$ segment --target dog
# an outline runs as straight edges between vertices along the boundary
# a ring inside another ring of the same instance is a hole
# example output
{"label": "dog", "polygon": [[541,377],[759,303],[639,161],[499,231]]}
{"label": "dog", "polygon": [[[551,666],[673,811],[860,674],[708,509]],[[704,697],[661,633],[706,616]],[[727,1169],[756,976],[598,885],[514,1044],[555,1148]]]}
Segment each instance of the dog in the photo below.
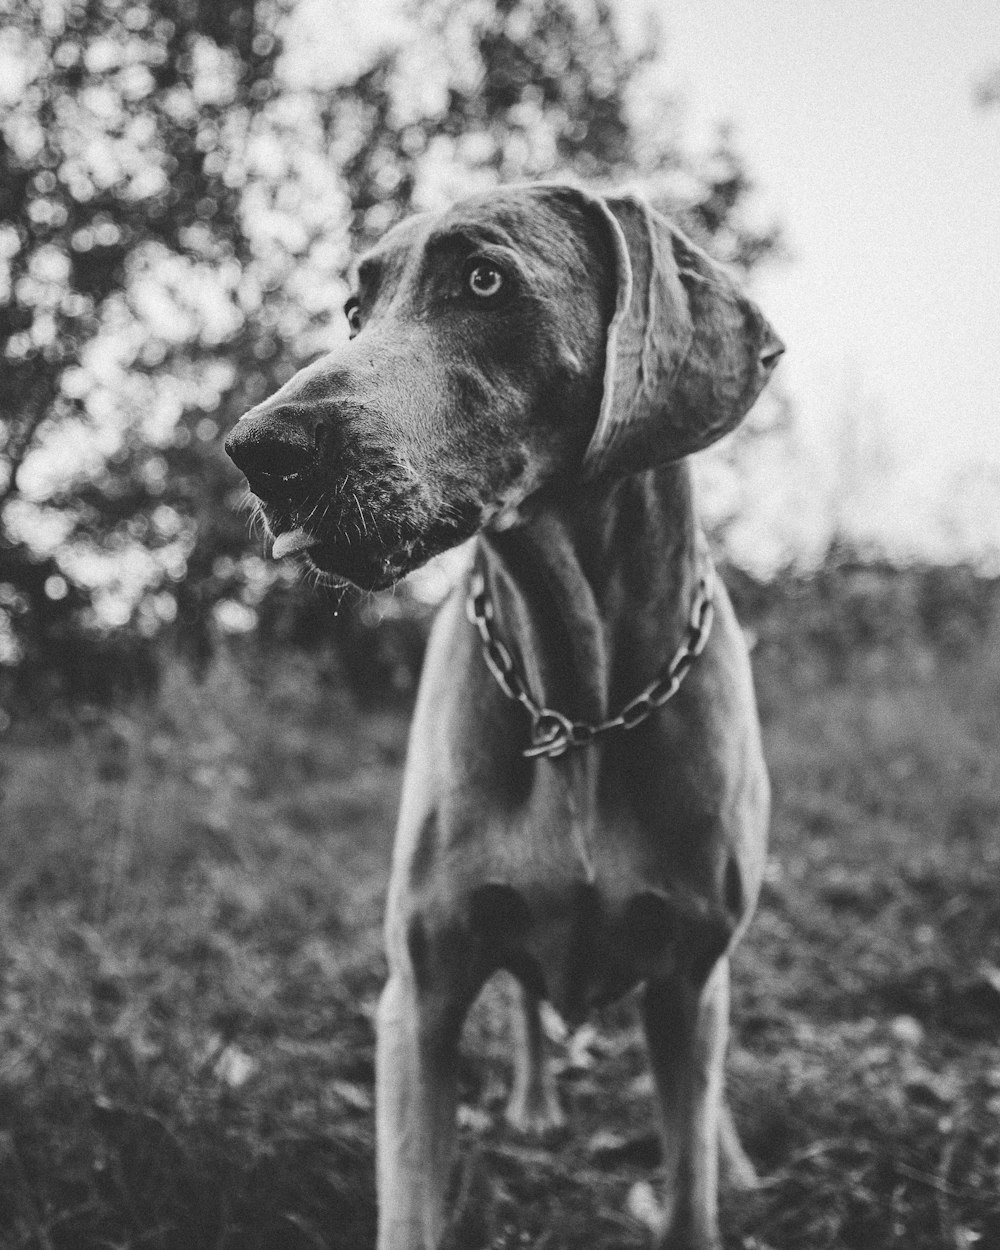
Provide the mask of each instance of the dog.
{"label": "dog", "polygon": [[718,265],[640,197],[593,194],[568,184],[507,187],[402,221],[361,259],[346,311],[350,340],[301,371],[236,425],[225,447],[262,503],[277,558],[295,554],[332,579],[385,588],[434,555],[476,536],[466,574],[438,613],[428,645],[411,731],[384,929],[389,973],[377,1014],[378,1250],[433,1250],[446,1232],[445,1199],[455,1133],[457,1044],[466,1012],[491,974],[506,968],[521,986],[509,1120],[522,1130],[542,1132],[561,1117],[544,1050],[540,1005],[547,999],[571,1026],[595,1006],[638,988],[663,1135],[662,1247],[717,1250],[719,1152],[737,1179],[752,1179],[723,1100],[731,954],[757,904],[766,852],[770,797],[747,652],[724,586],[713,582],[708,548],[695,519],[688,458],[732,429],[750,408],[785,348],[758,309]]}

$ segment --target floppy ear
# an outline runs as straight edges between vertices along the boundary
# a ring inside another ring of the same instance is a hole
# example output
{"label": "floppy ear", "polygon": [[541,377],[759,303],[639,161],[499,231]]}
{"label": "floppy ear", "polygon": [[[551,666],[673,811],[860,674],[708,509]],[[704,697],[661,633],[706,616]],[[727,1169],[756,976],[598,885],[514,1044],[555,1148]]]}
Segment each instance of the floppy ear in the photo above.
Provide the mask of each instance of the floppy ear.
{"label": "floppy ear", "polygon": [[632,196],[607,198],[587,197],[605,223],[617,271],[617,303],[608,331],[603,397],[599,417],[584,459],[584,471],[589,477],[603,472],[628,473],[679,459],[711,444],[738,424],[762,389],[785,347],[755,305],[745,296],[724,270],[645,202]]}

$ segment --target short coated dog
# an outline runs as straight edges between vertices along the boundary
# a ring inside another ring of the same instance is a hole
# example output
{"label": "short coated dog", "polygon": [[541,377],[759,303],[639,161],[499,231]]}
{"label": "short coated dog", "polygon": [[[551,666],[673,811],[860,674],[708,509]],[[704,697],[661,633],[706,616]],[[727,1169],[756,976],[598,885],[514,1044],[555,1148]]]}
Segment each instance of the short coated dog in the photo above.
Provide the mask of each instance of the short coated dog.
{"label": "short coated dog", "polygon": [[725,589],[713,581],[708,550],[695,519],[687,457],[733,429],[755,400],[784,348],[761,314],[723,270],[639,197],[596,195],[564,184],[509,187],[403,221],[359,262],[356,294],[346,306],[351,340],[306,368],[242,419],[226,446],[261,501],[278,557],[296,553],[315,569],[365,588],[387,587],[431,557],[474,536],[468,570],[439,613],[430,639],[411,734],[385,924],[389,974],[378,1012],[377,1117],[380,1250],[432,1250],[442,1240],[456,1113],[456,1050],[464,1018],[486,979],[502,968],[521,986],[509,1120],[524,1131],[541,1131],[561,1114],[543,1049],[540,1004],[546,999],[573,1025],[592,1007],[638,989],[663,1134],[662,1247],[718,1248],[717,1188],[720,1157],[736,1178],[753,1176],[723,1102],[723,1073],[729,1017],[729,957],[756,905],[765,857],[770,796],[747,653]]}

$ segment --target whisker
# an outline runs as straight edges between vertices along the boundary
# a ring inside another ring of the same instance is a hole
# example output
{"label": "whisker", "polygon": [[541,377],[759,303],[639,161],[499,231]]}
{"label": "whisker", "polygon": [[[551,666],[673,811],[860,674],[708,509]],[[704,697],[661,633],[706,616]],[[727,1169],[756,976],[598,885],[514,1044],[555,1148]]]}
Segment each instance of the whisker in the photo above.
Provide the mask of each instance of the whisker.
{"label": "whisker", "polygon": [[353,494],[354,501],[357,506],[358,511],[364,531],[365,537],[368,536],[367,524],[362,506],[356,494]]}
{"label": "whisker", "polygon": [[250,535],[261,539],[266,538],[269,532],[269,528],[265,511],[262,504],[258,501],[251,515],[248,519],[248,530]]}
{"label": "whisker", "polygon": [[[315,502],[309,509],[305,516],[299,520],[299,525],[303,528],[307,527],[313,519],[322,502],[322,496],[317,494]],[[309,504],[309,496],[307,496],[303,508]]]}

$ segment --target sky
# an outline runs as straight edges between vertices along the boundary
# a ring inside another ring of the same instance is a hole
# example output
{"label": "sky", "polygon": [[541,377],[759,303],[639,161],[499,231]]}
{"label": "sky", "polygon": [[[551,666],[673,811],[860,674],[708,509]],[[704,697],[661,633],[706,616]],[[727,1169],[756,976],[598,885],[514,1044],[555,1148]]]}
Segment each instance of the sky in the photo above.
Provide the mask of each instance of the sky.
{"label": "sky", "polygon": [[973,85],[1000,56],[1000,5],[994,0],[659,0],[650,5],[662,21],[666,42],[665,79],[676,89],[686,109],[685,136],[703,142],[721,119],[731,121],[758,187],[761,208],[783,223],[792,260],[758,279],[756,294],[789,346],[781,371],[796,408],[800,437],[833,457],[846,420],[870,472],[863,523],[897,547],[995,546],[1000,552],[1000,111],[975,107]]}

